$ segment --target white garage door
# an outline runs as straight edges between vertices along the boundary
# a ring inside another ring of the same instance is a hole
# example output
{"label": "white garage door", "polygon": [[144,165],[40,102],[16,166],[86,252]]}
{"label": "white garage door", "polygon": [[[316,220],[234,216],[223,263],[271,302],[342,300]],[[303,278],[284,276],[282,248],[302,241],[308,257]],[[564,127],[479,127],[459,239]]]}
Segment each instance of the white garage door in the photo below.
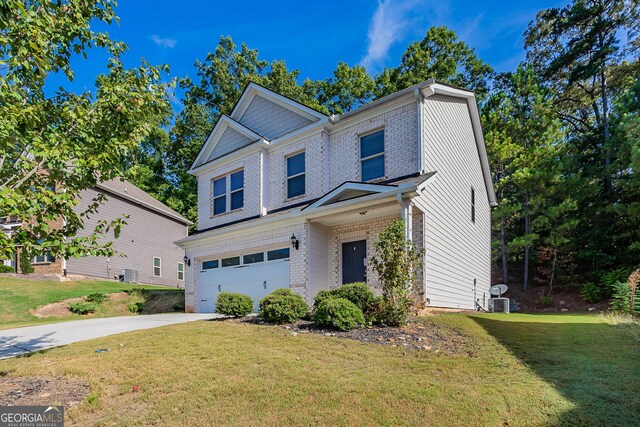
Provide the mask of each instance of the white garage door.
{"label": "white garage door", "polygon": [[254,303],[254,310],[257,311],[259,300],[277,288],[289,288],[289,248],[285,248],[262,252],[255,252],[244,255],[203,261],[200,276],[199,285],[200,312],[214,312],[216,299],[219,293],[224,291],[240,293],[250,296]]}

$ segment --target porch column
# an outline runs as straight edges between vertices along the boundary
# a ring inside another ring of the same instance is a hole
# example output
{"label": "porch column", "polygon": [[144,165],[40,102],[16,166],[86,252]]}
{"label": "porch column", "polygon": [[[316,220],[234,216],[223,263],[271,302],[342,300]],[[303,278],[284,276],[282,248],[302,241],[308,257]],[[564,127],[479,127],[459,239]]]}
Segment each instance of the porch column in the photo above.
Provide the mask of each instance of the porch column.
{"label": "porch column", "polygon": [[413,203],[409,200],[402,198],[401,195],[398,195],[398,201],[401,205],[402,211],[402,219],[404,220],[405,230],[405,237],[408,241],[412,241],[412,234],[413,212],[412,214],[413,208]]}

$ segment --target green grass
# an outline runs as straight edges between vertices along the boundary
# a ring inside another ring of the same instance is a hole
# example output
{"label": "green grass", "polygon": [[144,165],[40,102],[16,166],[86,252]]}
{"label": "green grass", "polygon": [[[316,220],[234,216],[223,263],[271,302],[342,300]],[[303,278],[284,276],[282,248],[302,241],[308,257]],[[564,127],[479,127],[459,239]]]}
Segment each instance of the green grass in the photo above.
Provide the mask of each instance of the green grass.
{"label": "green grass", "polygon": [[[418,352],[314,334],[292,335],[282,328],[227,322],[198,322],[129,333],[80,343],[30,356],[0,362],[0,370],[16,376],[70,376],[88,381],[92,389],[85,403],[67,411],[69,425],[178,425],[422,425],[489,426],[640,425],[640,354],[635,343],[620,330],[596,316],[536,315],[446,315],[430,317],[427,323],[444,324],[463,331],[470,339],[465,344],[473,355],[449,356],[426,351]],[[96,354],[94,348],[112,348],[111,352]]]}
{"label": "green grass", "polygon": [[34,316],[28,311],[43,305],[67,299],[85,296],[95,292],[111,293],[129,290],[133,288],[160,289],[167,289],[162,287],[149,285],[136,285],[107,281],[92,281],[88,280],[63,282],[28,280],[9,278],[0,278],[0,329],[4,329],[39,324],[68,320],[76,320],[84,317],[78,315],[62,318],[50,318],[42,319]]}

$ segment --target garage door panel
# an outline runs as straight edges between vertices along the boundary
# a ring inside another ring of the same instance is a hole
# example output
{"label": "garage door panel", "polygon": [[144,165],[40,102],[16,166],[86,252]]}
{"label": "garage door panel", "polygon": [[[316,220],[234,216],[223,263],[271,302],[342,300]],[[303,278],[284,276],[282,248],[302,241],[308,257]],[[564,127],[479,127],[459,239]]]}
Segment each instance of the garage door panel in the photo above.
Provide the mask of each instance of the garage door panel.
{"label": "garage door panel", "polygon": [[212,269],[201,272],[199,285],[200,293],[200,312],[213,312],[215,308],[215,302],[219,293],[224,291],[244,294],[252,298],[254,305],[254,310],[258,311],[259,300],[277,288],[289,288],[289,260],[277,260],[240,266]]}

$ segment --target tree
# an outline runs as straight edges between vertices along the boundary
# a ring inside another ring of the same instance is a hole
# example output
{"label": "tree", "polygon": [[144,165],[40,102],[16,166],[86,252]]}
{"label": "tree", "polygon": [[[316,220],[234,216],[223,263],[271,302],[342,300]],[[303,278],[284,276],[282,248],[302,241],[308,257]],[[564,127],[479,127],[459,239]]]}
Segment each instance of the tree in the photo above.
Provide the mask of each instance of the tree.
{"label": "tree", "polygon": [[[611,176],[610,121],[611,91],[608,80],[611,68],[627,55],[638,49],[638,29],[640,25],[640,10],[636,0],[575,0],[565,7],[548,9],[539,12],[525,33],[525,46],[528,58],[541,72],[543,77],[548,78],[562,95],[558,98],[559,113],[564,120],[580,133],[599,135],[598,142],[600,155],[603,159],[602,180],[605,193],[610,193],[612,189]],[[624,49],[620,47],[620,36],[624,36],[629,40]]]}
{"label": "tree", "polygon": [[[92,0],[81,2],[52,2],[8,0],[0,4],[0,216],[17,216],[25,221],[25,226],[16,230],[10,238],[0,232],[0,257],[7,258],[19,250],[30,255],[48,252],[65,258],[92,255],[112,255],[112,243],[99,240],[112,230],[116,237],[125,220],[121,218],[111,222],[101,221],[88,237],[76,237],[77,231],[83,228],[85,218],[96,213],[104,197],[97,197],[84,212],[76,211],[80,190],[92,187],[100,180],[108,180],[122,175],[125,159],[168,113],[167,86],[161,79],[166,67],[155,67],[143,60],[138,68],[126,69],[119,58],[126,48],[124,44],[110,40],[107,33],[93,31],[91,25],[97,22],[108,24],[117,21],[111,0]],[[44,88],[46,79],[53,74],[63,74],[71,81],[74,76],[70,61],[74,55],[84,55],[92,47],[104,48],[110,55],[106,73],[97,77],[95,91],[77,95],[60,87],[49,97]]]}
{"label": "tree", "polygon": [[489,100],[484,117],[487,128],[487,138],[488,152],[492,154],[492,163],[498,174],[496,181],[499,194],[505,203],[497,216],[501,231],[501,253],[503,261],[503,276],[508,277],[506,264],[507,250],[507,225],[517,219],[519,229],[514,233],[509,243],[510,247],[523,251],[523,290],[527,290],[530,279],[530,269],[531,251],[545,229],[542,225],[550,222],[541,220],[550,209],[553,191],[558,184],[559,176],[559,143],[562,139],[561,126],[553,108],[553,99],[549,90],[543,86],[531,67],[521,64],[515,73],[501,75],[497,82],[500,91]]}
{"label": "tree", "polygon": [[422,41],[411,43],[402,56],[400,66],[393,68],[385,68],[376,79],[376,97],[379,98],[431,78],[447,83],[474,90],[479,99],[483,100],[488,92],[488,84],[493,72],[492,68],[477,57],[473,49],[459,39],[453,30],[442,27],[431,27]]}
{"label": "tree", "polygon": [[309,79],[304,82],[303,87],[314,86],[312,92],[317,99],[319,104],[327,108],[330,113],[337,114],[342,114],[367,103],[373,99],[375,83],[364,67],[359,65],[352,67],[341,61],[333,72],[333,77],[323,81],[311,82]]}

